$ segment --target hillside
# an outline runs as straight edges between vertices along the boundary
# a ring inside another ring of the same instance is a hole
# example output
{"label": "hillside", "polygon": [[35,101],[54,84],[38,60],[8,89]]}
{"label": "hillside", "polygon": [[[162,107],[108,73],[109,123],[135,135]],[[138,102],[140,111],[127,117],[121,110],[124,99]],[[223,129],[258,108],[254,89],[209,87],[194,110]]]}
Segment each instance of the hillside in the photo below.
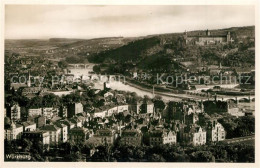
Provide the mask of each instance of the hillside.
{"label": "hillside", "polygon": [[[192,67],[200,66],[203,61],[203,65],[217,65],[221,62],[227,66],[231,66],[234,64],[249,66],[254,63],[254,52],[246,50],[249,48],[254,47],[255,27],[253,26],[248,26],[246,27],[235,27],[223,29],[210,30],[212,35],[226,35],[229,30],[231,32],[231,36],[235,41],[230,45],[207,45],[203,46],[193,45],[186,45],[183,33],[162,34],[145,36],[141,39],[135,40],[127,44],[117,48],[88,56],[86,57],[90,62],[102,64],[107,63],[113,64],[117,67],[115,72],[122,72],[125,66],[136,67],[136,68],[151,71],[164,72],[173,70],[173,66],[176,69],[180,69],[180,63],[190,61]],[[197,31],[186,32],[191,36],[200,35],[205,35],[205,30],[199,30]],[[230,61],[223,59],[223,55],[228,55],[227,58],[231,58],[234,60]],[[245,58],[247,58],[250,63],[246,64]],[[242,56],[241,59],[236,58],[238,55]],[[232,50],[237,52],[228,52]],[[239,43],[242,39],[243,43]],[[112,67],[109,69],[116,69]],[[177,62],[173,60],[179,60]]]}
{"label": "hillside", "polygon": [[151,37],[153,38],[147,38],[131,42],[128,44],[118,48],[111,50],[107,52],[103,52],[99,54],[88,57],[88,59],[90,62],[101,63],[105,61],[120,62],[125,62],[130,61],[135,62],[141,59],[143,55],[142,54],[147,50],[155,46],[160,44],[160,42],[159,38],[155,37]]}

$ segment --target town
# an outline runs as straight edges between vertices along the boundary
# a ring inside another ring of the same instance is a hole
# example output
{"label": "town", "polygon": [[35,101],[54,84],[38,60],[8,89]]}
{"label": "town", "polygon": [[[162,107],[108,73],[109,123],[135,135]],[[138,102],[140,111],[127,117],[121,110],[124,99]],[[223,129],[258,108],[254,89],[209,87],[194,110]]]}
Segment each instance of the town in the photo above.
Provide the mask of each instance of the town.
{"label": "town", "polygon": [[[254,162],[254,134],[255,130],[254,89],[254,63],[240,61],[237,55],[242,54],[250,54],[254,59],[254,39],[250,36],[244,37],[234,36],[234,32],[226,32],[226,35],[212,35],[208,30],[197,35],[189,35],[190,31],[172,36],[148,37],[144,39],[136,39],[123,45],[119,42],[109,49],[109,43],[98,48],[97,45],[92,45],[68,48],[48,48],[39,50],[37,46],[31,47],[15,47],[19,44],[8,43],[5,54],[5,161],[138,161],[197,162]],[[118,50],[126,50],[140,43],[145,43],[142,50],[147,46],[146,55],[152,55],[158,52],[162,55],[168,55],[154,61],[164,66],[157,66],[146,60],[150,67],[140,68],[138,60],[110,60],[111,54],[116,54]],[[222,53],[216,60],[204,57],[213,57],[215,48],[221,48]],[[170,84],[168,74],[193,77],[182,81],[172,76]],[[188,48],[195,52],[200,49],[200,53],[193,54],[188,57],[184,56],[188,50],[182,48]],[[156,73],[164,76],[159,81],[163,79],[168,82],[157,82]],[[81,53],[87,53],[88,58],[92,63],[84,61]],[[115,76],[124,77],[124,81],[117,81]],[[221,82],[223,77],[228,77],[233,80]],[[108,60],[98,60],[106,53]],[[96,47],[96,53],[89,52],[92,47]],[[64,55],[72,55],[64,59],[59,56]],[[225,63],[227,57],[234,58]],[[104,81],[100,77],[109,79]],[[209,83],[205,82],[208,76]],[[152,45],[150,49],[146,44]],[[120,36],[119,41],[124,41]],[[152,43],[156,43],[153,48]],[[111,77],[115,78],[112,82]]]}

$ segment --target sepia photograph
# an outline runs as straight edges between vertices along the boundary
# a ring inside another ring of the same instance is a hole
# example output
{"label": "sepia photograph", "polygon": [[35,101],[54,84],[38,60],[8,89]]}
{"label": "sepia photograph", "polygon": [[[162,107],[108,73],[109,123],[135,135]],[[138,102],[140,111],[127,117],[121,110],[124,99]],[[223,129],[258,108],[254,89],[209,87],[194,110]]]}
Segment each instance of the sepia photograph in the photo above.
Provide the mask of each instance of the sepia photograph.
{"label": "sepia photograph", "polygon": [[2,122],[4,130],[2,140],[4,148],[3,153],[5,163],[16,162],[79,162],[96,162],[187,163],[256,163],[255,131],[256,63],[256,43],[255,5],[180,5],[176,4],[164,5],[100,5],[78,4],[4,4],[4,48],[1,59],[3,63],[3,95]]}

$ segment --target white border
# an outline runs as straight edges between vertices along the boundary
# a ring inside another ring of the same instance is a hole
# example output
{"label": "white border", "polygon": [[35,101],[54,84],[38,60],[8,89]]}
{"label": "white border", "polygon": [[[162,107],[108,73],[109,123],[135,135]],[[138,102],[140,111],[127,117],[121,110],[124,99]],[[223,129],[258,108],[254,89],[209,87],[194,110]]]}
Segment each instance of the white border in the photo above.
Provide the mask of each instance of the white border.
{"label": "white border", "polygon": [[[258,102],[260,93],[259,84],[259,64],[260,60],[259,55],[259,32],[258,28],[259,24],[260,15],[259,6],[259,1],[255,0],[210,0],[212,1],[206,0],[163,0],[97,0],[95,1],[87,0],[33,0],[1,0],[1,12],[0,16],[1,22],[1,39],[0,44],[1,57],[0,61],[1,65],[0,76],[1,98],[0,105],[1,109],[0,116],[0,126],[1,124],[0,139],[1,144],[0,151],[0,167],[22,167],[26,168],[31,167],[76,167],[127,167],[171,167],[214,167],[219,168],[232,167],[236,168],[241,167],[260,167],[259,155],[259,144],[257,143],[259,139],[259,131],[257,128],[259,128],[259,116],[258,112],[260,104]],[[4,96],[3,92],[4,88],[3,84],[4,82],[4,34],[4,14],[5,16],[4,6],[8,4],[33,4],[50,5],[54,4],[59,5],[255,5],[255,15],[256,45],[255,43],[256,49],[256,88],[256,111],[255,115],[256,119],[256,127],[255,163],[151,163],[147,162],[143,163],[131,163],[133,162],[117,163],[119,162],[114,163],[108,162],[110,163],[78,162],[58,162],[54,163],[44,162],[45,163],[39,162],[4,162],[4,154],[3,150],[4,135],[4,125],[3,127],[4,119]]]}

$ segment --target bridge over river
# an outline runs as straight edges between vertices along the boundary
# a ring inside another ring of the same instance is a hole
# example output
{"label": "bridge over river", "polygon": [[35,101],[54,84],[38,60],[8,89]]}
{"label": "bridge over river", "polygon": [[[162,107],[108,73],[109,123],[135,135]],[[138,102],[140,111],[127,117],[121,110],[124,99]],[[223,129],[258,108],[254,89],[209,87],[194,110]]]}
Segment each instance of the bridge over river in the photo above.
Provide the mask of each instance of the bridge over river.
{"label": "bridge over river", "polygon": [[[125,83],[118,81],[114,81],[109,83],[111,89],[115,90],[119,90],[132,92],[136,92],[138,94],[136,95],[142,96],[146,95],[152,98],[153,97],[156,95],[158,95],[162,97],[165,101],[180,101],[183,99],[192,99],[198,101],[215,100],[220,100],[225,101],[229,100],[238,101],[246,101],[251,102],[249,101],[254,101],[255,97],[256,96],[235,96],[217,95],[216,97],[211,95],[204,94],[187,94],[189,93],[183,94],[176,94],[172,93],[164,92],[153,91],[153,89],[149,89],[130,83],[129,82]],[[103,89],[103,83],[101,82],[96,82],[95,84],[95,88],[102,89]]]}

